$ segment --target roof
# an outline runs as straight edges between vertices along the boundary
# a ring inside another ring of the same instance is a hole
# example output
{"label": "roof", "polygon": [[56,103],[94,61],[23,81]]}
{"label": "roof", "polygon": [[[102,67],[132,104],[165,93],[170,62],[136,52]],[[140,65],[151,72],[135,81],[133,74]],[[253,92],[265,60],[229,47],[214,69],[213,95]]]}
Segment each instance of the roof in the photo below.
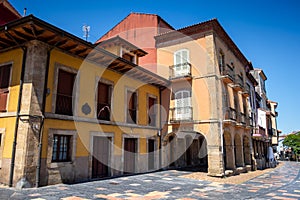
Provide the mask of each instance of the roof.
{"label": "roof", "polygon": [[147,52],[141,49],[124,39],[119,36],[117,36],[112,38],[99,42],[101,43],[97,43],[99,46],[104,47],[108,45],[116,44],[119,45],[123,45],[127,48],[132,52],[136,54],[141,57],[147,55],[145,54],[149,54]]}
{"label": "roof", "polygon": [[92,62],[100,64],[108,67],[108,69],[118,72],[118,73],[125,74],[131,77],[153,85],[159,87],[165,87],[169,85],[169,81],[145,69],[111,53],[101,48],[96,45],[86,41],[48,23],[32,15],[17,20],[0,26],[0,53],[15,48],[23,46],[28,42],[32,40],[38,40],[48,44],[49,45],[60,50],[76,56],[82,59],[86,59]]}
{"label": "roof", "polygon": [[153,16],[157,17],[158,21],[162,21],[163,22],[168,26],[169,26],[170,29],[174,29],[171,25],[158,15],[156,14],[140,13],[136,12],[132,12],[129,14],[123,19],[109,30],[95,42],[98,43],[104,39],[109,33],[109,32],[113,30],[117,27],[123,22],[125,21],[130,17],[134,15],[138,15]]}
{"label": "roof", "polygon": [[196,24],[179,29],[163,33],[155,37],[158,46],[167,41],[170,41],[178,39],[189,36],[190,39],[195,39],[202,33],[213,32],[217,34],[228,46],[237,58],[243,63],[245,67],[247,66],[251,68],[252,68],[252,65],[243,54],[232,40],[218,21],[217,19],[212,19],[207,21]]}
{"label": "roof", "polygon": [[255,68],[254,71],[258,71],[260,76],[264,79],[262,80],[267,80],[267,77],[263,70],[259,68]]}
{"label": "roof", "polygon": [[18,11],[6,0],[0,0],[0,14],[1,12],[0,19],[0,25],[2,25],[11,21],[13,21],[22,17]]}

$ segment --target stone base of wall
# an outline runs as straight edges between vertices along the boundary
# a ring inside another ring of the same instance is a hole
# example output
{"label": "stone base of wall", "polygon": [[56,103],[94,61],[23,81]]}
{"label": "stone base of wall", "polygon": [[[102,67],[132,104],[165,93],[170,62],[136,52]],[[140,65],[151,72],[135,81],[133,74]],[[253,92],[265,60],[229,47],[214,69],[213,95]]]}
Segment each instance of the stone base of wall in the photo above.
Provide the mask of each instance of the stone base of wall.
{"label": "stone base of wall", "polygon": [[10,167],[11,165],[11,159],[9,159],[3,158],[2,161],[2,166],[0,170],[0,183],[7,185],[9,184]]}

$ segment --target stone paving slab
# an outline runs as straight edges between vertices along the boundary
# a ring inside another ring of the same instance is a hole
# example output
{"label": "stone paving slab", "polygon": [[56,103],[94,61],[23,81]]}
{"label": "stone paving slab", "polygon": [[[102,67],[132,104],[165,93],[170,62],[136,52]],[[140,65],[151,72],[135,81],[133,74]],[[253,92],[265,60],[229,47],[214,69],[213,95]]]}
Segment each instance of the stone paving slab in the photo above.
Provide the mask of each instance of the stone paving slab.
{"label": "stone paving slab", "polygon": [[247,181],[242,184],[229,184],[184,178],[181,176],[191,173],[183,171],[171,170],[152,173],[104,180],[70,185],[65,184],[61,184],[39,188],[18,190],[11,188],[0,188],[0,199],[14,199],[53,200],[61,199],[66,200],[104,199],[114,200],[129,199],[127,200],[146,199],[150,200],[155,199],[178,199],[182,200],[205,199],[300,199],[300,163],[290,162],[286,162],[283,166],[272,171]]}

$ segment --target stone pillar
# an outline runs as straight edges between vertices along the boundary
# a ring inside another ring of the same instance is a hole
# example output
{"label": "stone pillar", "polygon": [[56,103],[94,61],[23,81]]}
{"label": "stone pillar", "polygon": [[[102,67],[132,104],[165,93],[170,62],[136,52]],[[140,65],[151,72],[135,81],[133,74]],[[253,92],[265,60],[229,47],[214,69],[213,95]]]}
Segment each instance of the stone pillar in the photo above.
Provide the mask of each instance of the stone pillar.
{"label": "stone pillar", "polygon": [[220,134],[220,123],[211,123],[209,132],[206,136],[207,143],[208,163],[208,175],[213,176],[223,176],[224,174],[224,166],[222,150]]}
{"label": "stone pillar", "polygon": [[[35,176],[37,163],[38,153],[39,132],[40,118],[42,114],[42,106],[44,86],[45,75],[47,62],[47,56],[48,46],[42,42],[34,40],[27,44],[27,54],[25,66],[25,70],[24,83],[23,87],[21,108],[20,113],[21,115],[19,123],[17,138],[17,143],[15,163],[14,180],[14,185],[22,178],[29,182],[31,186],[35,186]],[[29,116],[25,116],[23,115],[31,115]],[[33,116],[39,116],[37,117],[31,117]]]}

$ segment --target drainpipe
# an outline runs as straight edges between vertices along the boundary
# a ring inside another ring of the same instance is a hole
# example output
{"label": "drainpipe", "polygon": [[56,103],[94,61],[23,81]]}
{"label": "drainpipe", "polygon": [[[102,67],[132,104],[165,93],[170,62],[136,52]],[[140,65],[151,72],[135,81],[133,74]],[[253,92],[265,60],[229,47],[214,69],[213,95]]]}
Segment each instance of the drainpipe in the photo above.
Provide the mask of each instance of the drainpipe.
{"label": "drainpipe", "polygon": [[[9,187],[12,187],[13,185],[14,168],[15,164],[16,149],[17,141],[17,136],[19,124],[20,115],[20,111],[22,98],[22,94],[24,78],[25,70],[25,65],[27,53],[27,48],[23,46],[23,47],[20,48],[23,50],[22,66],[21,70],[20,83],[19,93],[18,100],[17,111],[15,128],[14,133],[13,143],[12,152],[10,169],[9,182]],[[8,31],[7,33],[9,34]]]}
{"label": "drainpipe", "polygon": [[[162,163],[162,149],[161,147],[162,143],[161,139],[162,141],[162,110],[161,112],[162,106],[161,106],[160,106],[160,112],[159,127],[159,151],[160,149],[159,154],[159,170],[161,169]],[[162,90],[160,87],[159,92],[159,99],[160,105],[163,105],[162,104],[162,100],[161,93],[162,95]]]}

